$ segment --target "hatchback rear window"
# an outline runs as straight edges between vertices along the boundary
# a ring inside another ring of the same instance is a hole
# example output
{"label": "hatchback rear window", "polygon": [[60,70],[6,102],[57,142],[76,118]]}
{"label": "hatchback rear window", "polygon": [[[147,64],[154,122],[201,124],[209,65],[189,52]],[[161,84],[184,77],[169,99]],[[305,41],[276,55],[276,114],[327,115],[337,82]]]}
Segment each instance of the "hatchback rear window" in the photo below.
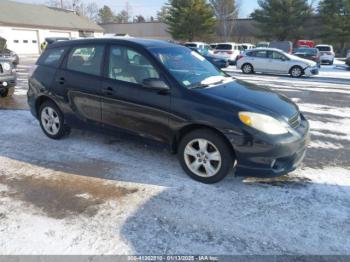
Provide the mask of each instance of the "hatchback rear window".
{"label": "hatchback rear window", "polygon": [[38,64],[41,65],[56,67],[56,68],[59,67],[61,61],[63,57],[64,51],[65,53],[65,48],[53,48],[51,49],[46,49],[46,50],[43,54],[38,61]]}
{"label": "hatchback rear window", "polygon": [[303,53],[313,55],[317,55],[318,50],[313,48],[300,48],[296,49],[294,53]]}
{"label": "hatchback rear window", "polygon": [[328,52],[332,50],[331,49],[329,46],[319,46],[316,48],[320,51]]}
{"label": "hatchback rear window", "polygon": [[232,50],[232,45],[226,44],[220,44],[216,46],[216,49],[219,50]]}

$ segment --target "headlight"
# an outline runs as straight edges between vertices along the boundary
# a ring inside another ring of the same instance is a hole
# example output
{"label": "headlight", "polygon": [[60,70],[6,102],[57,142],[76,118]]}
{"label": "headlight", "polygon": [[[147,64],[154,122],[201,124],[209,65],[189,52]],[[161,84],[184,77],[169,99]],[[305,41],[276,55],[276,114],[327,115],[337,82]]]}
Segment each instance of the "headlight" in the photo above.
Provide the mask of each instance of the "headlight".
{"label": "headlight", "polygon": [[287,127],[280,121],[270,116],[262,114],[250,112],[240,112],[239,115],[241,122],[248,126],[258,130],[267,134],[276,135],[280,135],[288,133]]}
{"label": "headlight", "polygon": [[11,65],[9,63],[5,62],[6,63],[2,63],[2,66],[3,70],[8,71],[11,69]]}

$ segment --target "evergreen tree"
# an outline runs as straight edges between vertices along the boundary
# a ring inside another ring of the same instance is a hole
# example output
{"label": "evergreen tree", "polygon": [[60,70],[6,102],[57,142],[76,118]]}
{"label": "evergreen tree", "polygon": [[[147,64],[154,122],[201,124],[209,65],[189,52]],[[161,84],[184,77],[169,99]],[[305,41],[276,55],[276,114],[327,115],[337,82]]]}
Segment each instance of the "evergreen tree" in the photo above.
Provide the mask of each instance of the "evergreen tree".
{"label": "evergreen tree", "polygon": [[322,33],[322,37],[336,44],[339,43],[340,45],[341,51],[345,51],[345,44],[350,42],[350,0],[322,0],[319,5],[319,13],[322,20],[323,28]]}
{"label": "evergreen tree", "polygon": [[303,28],[307,20],[312,14],[312,8],[308,1],[309,0],[259,0],[258,3],[260,8],[255,10],[250,16],[257,22],[257,26],[261,29],[261,36],[265,37],[269,39],[282,41],[287,40],[297,40],[303,33]]}
{"label": "evergreen tree", "polygon": [[204,0],[169,0],[169,12],[165,19],[165,22],[169,27],[168,31],[172,36],[175,39],[191,41],[204,38],[212,34],[213,30],[215,26],[215,22],[214,13],[212,7]]}
{"label": "evergreen tree", "polygon": [[115,20],[115,16],[113,12],[110,7],[105,5],[100,10],[99,8],[98,16],[101,23],[106,23],[113,22]]}

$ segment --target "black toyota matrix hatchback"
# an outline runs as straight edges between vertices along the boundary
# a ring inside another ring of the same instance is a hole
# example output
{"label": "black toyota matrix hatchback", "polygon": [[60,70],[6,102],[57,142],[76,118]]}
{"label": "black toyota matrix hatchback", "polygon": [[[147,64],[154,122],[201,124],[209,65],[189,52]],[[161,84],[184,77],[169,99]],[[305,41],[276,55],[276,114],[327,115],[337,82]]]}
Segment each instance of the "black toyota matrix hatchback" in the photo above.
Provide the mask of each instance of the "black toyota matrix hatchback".
{"label": "black toyota matrix hatchback", "polygon": [[39,121],[44,133],[52,139],[60,139],[69,133],[70,128],[90,128],[97,127],[108,132],[122,130],[153,139],[167,144],[173,153],[177,153],[182,166],[188,175],[197,180],[206,183],[214,183],[222,179],[235,167],[236,174],[243,176],[270,177],[283,175],[297,168],[304,156],[309,139],[309,124],[296,105],[287,98],[273,91],[238,81],[220,71],[199,54],[184,47],[161,41],[129,38],[131,39],[90,39],[59,42],[49,46],[38,60],[37,66],[29,80],[28,100],[32,113]]}

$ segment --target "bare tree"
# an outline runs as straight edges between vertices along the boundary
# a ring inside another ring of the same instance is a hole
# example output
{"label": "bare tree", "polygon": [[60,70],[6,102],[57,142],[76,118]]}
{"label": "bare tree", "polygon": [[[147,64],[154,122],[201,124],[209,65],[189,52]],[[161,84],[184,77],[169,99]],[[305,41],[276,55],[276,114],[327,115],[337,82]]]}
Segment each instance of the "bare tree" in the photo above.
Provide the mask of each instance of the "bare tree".
{"label": "bare tree", "polygon": [[234,27],[234,21],[238,16],[238,5],[236,1],[237,0],[209,0],[209,1],[213,8],[217,21],[218,25],[219,33],[223,38],[225,41],[229,41],[232,35],[232,34]]}
{"label": "bare tree", "polygon": [[90,19],[90,20],[97,21],[98,19],[98,13],[99,9],[96,3],[93,2],[86,4],[81,0],[49,0],[45,3],[49,6],[53,7],[67,9],[75,11],[78,15],[84,16]]}

